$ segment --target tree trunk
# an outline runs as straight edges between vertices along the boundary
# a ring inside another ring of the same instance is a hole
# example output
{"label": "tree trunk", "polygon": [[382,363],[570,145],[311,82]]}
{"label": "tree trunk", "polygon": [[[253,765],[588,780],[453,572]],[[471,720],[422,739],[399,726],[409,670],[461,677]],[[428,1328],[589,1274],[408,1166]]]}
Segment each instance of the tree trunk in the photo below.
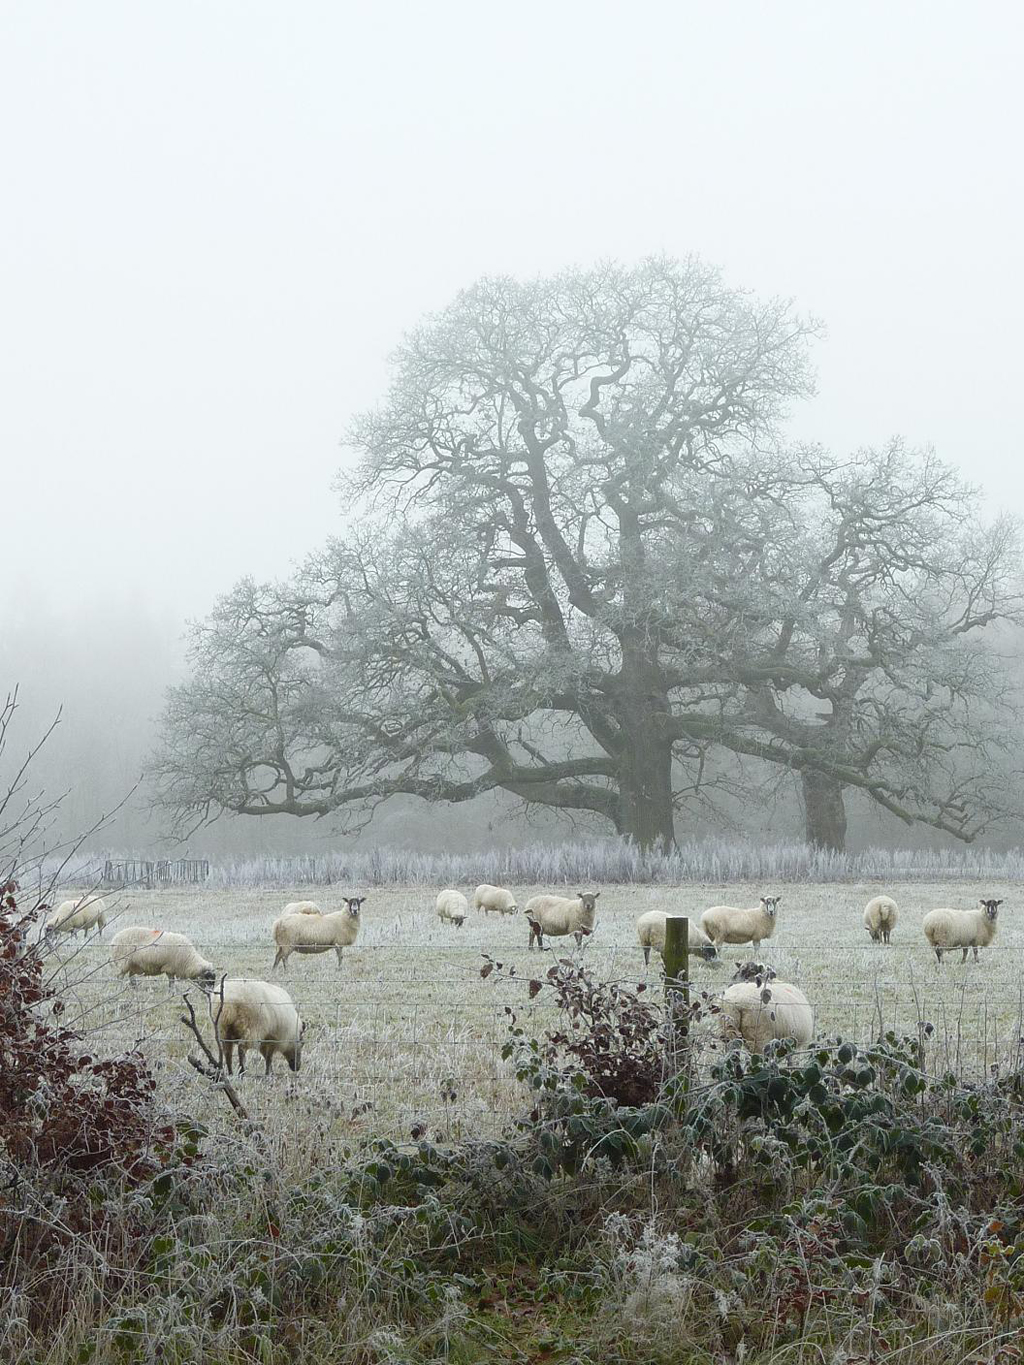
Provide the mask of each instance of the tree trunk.
{"label": "tree trunk", "polygon": [[847,826],[843,785],[832,776],[813,770],[802,770],[801,777],[807,842],[813,847],[834,852],[844,852]]}
{"label": "tree trunk", "polygon": [[[643,851],[670,852],[675,843],[672,792],[672,743],[663,724],[672,711],[657,659],[650,651],[650,642],[638,631],[624,631],[621,637],[623,654],[616,710],[621,728],[622,744],[619,758],[619,833],[631,838]],[[631,558],[643,559],[638,538]],[[642,615],[642,603],[633,604],[638,616]]]}
{"label": "tree trunk", "polygon": [[674,813],[672,799],[672,746],[649,721],[633,734],[623,754],[620,766],[618,832],[633,840],[644,851],[670,852],[674,844]]}

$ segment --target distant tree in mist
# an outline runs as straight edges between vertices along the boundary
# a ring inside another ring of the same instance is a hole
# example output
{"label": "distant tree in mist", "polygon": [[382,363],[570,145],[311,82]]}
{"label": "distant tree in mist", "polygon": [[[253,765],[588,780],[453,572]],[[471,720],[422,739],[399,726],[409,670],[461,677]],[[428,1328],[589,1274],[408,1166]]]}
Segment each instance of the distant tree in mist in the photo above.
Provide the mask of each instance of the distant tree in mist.
{"label": "distant tree in mist", "polygon": [[843,792],[854,786],[893,814],[968,838],[1011,804],[993,777],[1013,696],[988,638],[995,622],[1017,616],[1016,541],[1012,526],[980,527],[973,498],[933,457],[912,457],[899,446],[845,460],[780,447],[778,425],[790,400],[810,392],[806,348],[814,329],[781,303],[731,291],[701,263],[654,260],[630,270],[606,267],[527,284],[486,279],[412,334],[396,353],[394,382],[382,406],[356,422],[351,439],[362,463],[342,488],[353,526],[282,585],[241,582],[194,633],[191,680],[171,691],[157,763],[163,802],[185,827],[227,813],[367,817],[379,802],[399,793],[458,803],[498,788],[532,804],[593,813],[645,848],[672,844],[679,810],[706,793],[709,756],[721,748],[800,775],[812,842],[843,846]]}

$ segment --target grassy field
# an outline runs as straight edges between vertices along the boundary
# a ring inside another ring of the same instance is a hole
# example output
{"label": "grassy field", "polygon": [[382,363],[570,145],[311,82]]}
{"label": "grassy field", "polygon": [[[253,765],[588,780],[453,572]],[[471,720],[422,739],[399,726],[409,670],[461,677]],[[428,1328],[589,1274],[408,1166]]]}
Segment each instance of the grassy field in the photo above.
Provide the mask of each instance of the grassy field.
{"label": "grassy field", "polygon": [[[191,1041],[179,1021],[181,988],[169,991],[163,978],[142,981],[134,988],[116,979],[109,965],[109,939],[119,926],[141,923],[186,933],[220,971],[286,982],[307,1025],[302,1071],[295,1079],[277,1058],[273,1084],[265,1085],[258,1057],[240,1087],[254,1114],[274,1113],[296,1159],[325,1140],[354,1140],[369,1134],[403,1138],[424,1125],[434,1141],[496,1135],[522,1104],[523,1094],[500,1054],[506,1003],[539,1025],[551,1017],[543,994],[531,1004],[525,984],[548,967],[554,955],[528,952],[525,920],[473,912],[461,930],[439,923],[428,887],[372,891],[363,909],[362,934],[339,971],[333,954],[292,959],[287,976],[272,973],[271,923],[285,902],[310,892],[147,890],[106,899],[116,907],[103,941],[60,942],[50,962],[69,1006],[68,1019],[84,1028],[103,1051],[138,1044],[152,1061],[169,1096],[202,1118],[225,1104],[184,1061]],[[778,931],[760,954],[783,978],[799,983],[815,1006],[817,1034],[864,1041],[886,1029],[916,1034],[921,1018],[935,1025],[928,1065],[968,1072],[1004,1065],[1018,1053],[1022,1014],[1021,953],[1024,943],[1013,886],[960,884],[953,888],[917,883],[887,888],[871,885],[783,885]],[[585,961],[598,977],[636,983],[646,978],[633,927],[636,916],[651,907],[694,915],[712,903],[753,904],[762,888],[738,884],[718,887],[603,887],[596,932],[584,951]],[[920,930],[922,915],[936,905],[970,906],[981,893],[1003,896],[999,935],[977,964],[951,960],[938,969]],[[890,949],[870,942],[860,920],[866,899],[884,889],[896,894],[902,915]],[[693,988],[715,992],[729,982],[731,959],[750,955],[738,947],[721,967],[692,961]],[[482,952],[516,965],[522,982],[481,980]],[[657,988],[661,964],[654,959],[646,979]],[[516,887],[520,905],[540,888]],[[335,905],[330,894],[317,896],[325,910]]]}

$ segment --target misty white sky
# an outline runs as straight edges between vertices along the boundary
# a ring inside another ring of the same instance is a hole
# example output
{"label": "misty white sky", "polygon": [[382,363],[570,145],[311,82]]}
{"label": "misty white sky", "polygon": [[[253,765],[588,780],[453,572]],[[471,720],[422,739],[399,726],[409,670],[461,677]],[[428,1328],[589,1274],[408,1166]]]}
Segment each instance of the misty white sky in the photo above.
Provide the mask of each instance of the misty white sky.
{"label": "misty white sky", "polygon": [[9,0],[0,7],[0,119],[5,130],[0,303],[3,612],[10,618],[86,616],[97,606],[132,602],[176,632],[244,572],[273,577],[339,525],[331,484],[347,419],[383,392],[387,354],[403,330],[483,272],[534,274],[610,256],[628,262],[652,251],[703,254],[737,284],[790,296],[829,326],[817,353],[821,396],[799,414],[795,430],[842,449],[898,434],[935,447],[989,487],[995,503],[1024,513],[1021,242],[1022,20],[1018,5],[917,3],[551,3],[319,4]]}

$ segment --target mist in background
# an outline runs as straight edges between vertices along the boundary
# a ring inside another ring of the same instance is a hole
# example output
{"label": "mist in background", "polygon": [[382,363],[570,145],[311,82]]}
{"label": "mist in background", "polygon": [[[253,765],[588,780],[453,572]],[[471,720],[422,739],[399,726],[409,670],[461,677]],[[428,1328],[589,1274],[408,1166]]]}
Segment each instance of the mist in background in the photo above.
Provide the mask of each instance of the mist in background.
{"label": "mist in background", "polygon": [[[69,793],[61,817],[67,830],[84,828],[142,780],[166,686],[183,676],[185,628],[241,575],[272,579],[345,525],[346,509],[331,492],[348,420],[384,393],[388,354],[403,331],[483,273],[531,276],[602,259],[697,253],[721,267],[728,283],[788,296],[828,325],[817,355],[819,396],[793,414],[792,435],[844,451],[899,435],[937,451],[986,487],[992,508],[1024,513],[1024,414],[1018,401],[1024,290],[1019,262],[1022,26],[1017,7],[911,3],[832,7],[788,2],[777,6],[640,5],[524,3],[509,13],[450,2],[422,11],[394,4],[359,13],[330,5],[9,5],[0,12],[0,115],[7,130],[2,245],[0,454],[5,513],[0,544],[1,691],[20,684],[23,705],[13,744],[24,748],[63,705],[62,723],[33,768],[36,785]],[[372,842],[497,844],[570,834],[565,818],[491,798],[457,808],[392,801],[363,837]],[[326,821],[223,821],[195,838],[192,852],[322,849],[333,841]],[[730,815],[757,836],[800,837],[795,794],[783,782],[761,809]],[[122,849],[159,846],[143,782],[103,838]],[[851,802],[851,842],[928,842]]]}

